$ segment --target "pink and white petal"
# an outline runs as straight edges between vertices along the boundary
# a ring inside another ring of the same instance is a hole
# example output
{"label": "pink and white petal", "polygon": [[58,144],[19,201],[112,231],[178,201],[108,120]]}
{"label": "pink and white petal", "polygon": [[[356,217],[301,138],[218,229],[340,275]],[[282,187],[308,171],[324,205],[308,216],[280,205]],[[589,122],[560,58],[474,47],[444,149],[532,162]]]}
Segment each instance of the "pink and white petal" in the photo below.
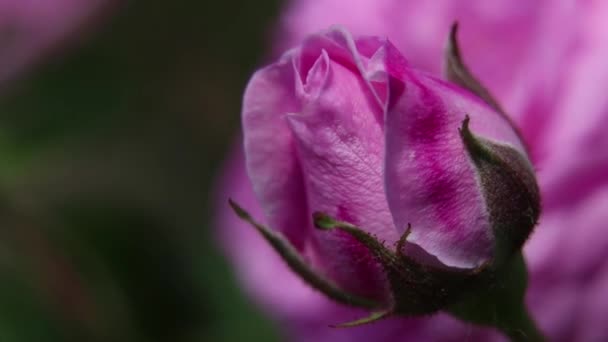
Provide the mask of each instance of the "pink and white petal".
{"label": "pink and white petal", "polygon": [[332,60],[324,59],[328,65],[324,68],[329,74],[323,90],[314,102],[303,103],[303,113],[289,115],[288,120],[298,144],[298,150],[306,180],[311,211],[322,211],[362,227],[381,238],[391,242],[398,238],[391,221],[383,190],[382,181],[383,129],[377,118],[381,109],[375,102],[364,81],[355,73]]}
{"label": "pink and white petal", "polygon": [[[297,142],[297,151],[305,178],[310,212],[321,211],[339,219],[355,224],[390,244],[398,239],[389,213],[382,184],[383,127],[379,120],[382,116],[382,110],[369,86],[356,69],[333,60],[332,55],[323,52],[311,69],[306,79],[313,80],[313,85],[322,89],[311,89],[307,84],[302,87],[309,90],[302,97],[302,113],[288,115],[290,126]],[[347,289],[362,294],[374,294],[386,292],[385,278],[368,251],[349,236],[340,232],[318,232],[316,241],[317,263],[325,268],[331,277]]]}
{"label": "pink and white petal", "polygon": [[282,232],[298,249],[302,249],[309,233],[311,219],[308,215],[304,183],[300,166],[296,156],[292,133],[287,124],[286,114],[301,110],[293,92],[296,83],[291,59],[294,51],[288,53],[278,62],[256,72],[250,81],[244,95],[242,116],[244,137],[244,146],[247,164],[247,170],[270,227]]}
{"label": "pink and white petal", "polygon": [[[480,100],[451,85],[410,70],[396,74],[391,74],[389,84],[389,105],[386,121],[385,183],[387,196],[396,227],[403,230],[411,223],[412,232],[408,241],[419,246],[448,266],[460,268],[475,268],[492,257],[493,239],[487,211],[474,166],[469,158],[458,131],[466,114],[471,118],[471,130],[479,136],[511,146],[523,153],[524,148],[507,122]],[[388,59],[389,67],[394,62]]]}
{"label": "pink and white petal", "polygon": [[[488,219],[473,167],[469,161],[457,130],[466,113],[449,113],[439,98],[420,85],[409,82],[403,87],[407,88],[394,107],[389,107],[386,122],[386,160],[385,171],[387,196],[395,224],[400,229],[404,230],[411,223],[412,229],[408,241],[418,245],[428,253],[436,257],[445,265],[460,268],[471,268],[479,265],[491,257],[492,240]],[[389,97],[394,96],[393,89],[398,86],[391,81]]]}

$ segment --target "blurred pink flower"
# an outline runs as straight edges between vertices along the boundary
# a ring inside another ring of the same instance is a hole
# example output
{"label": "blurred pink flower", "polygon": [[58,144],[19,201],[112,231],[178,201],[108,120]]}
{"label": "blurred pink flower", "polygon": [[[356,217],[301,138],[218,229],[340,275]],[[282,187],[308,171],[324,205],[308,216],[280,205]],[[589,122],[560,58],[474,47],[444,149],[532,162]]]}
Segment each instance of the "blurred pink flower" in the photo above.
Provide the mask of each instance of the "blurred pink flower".
{"label": "blurred pink flower", "polygon": [[0,0],[0,84],[21,74],[29,67],[42,59],[54,48],[69,39],[86,26],[90,26],[95,20],[100,11],[115,0]]}
{"label": "blurred pink flower", "polygon": [[[442,51],[450,24],[457,19],[461,25],[461,50],[468,65],[501,103],[520,128],[531,151],[543,197],[543,212],[540,223],[525,249],[530,275],[527,304],[542,329],[552,341],[602,341],[608,339],[608,295],[604,294],[608,281],[608,234],[604,231],[608,220],[608,136],[604,131],[608,123],[608,98],[603,93],[608,85],[608,26],[604,21],[608,11],[608,3],[597,1],[574,2],[566,1],[408,1],[394,0],[362,1],[319,0],[292,2],[283,18],[277,49],[281,50],[298,44],[305,36],[334,24],[341,24],[357,35],[385,35],[395,44],[413,66],[437,75],[440,71]],[[328,328],[326,324],[360,317],[362,312],[335,304],[310,288],[291,272],[256,232],[237,219],[224,203],[229,195],[260,219],[263,215],[245,172],[242,151],[238,149],[227,166],[227,172],[220,187],[222,212],[219,219],[223,241],[247,290],[281,322],[290,340],[313,341],[410,341],[425,340],[456,341],[492,338],[500,340],[501,336],[442,314],[425,318],[391,319],[369,326],[339,330]]]}

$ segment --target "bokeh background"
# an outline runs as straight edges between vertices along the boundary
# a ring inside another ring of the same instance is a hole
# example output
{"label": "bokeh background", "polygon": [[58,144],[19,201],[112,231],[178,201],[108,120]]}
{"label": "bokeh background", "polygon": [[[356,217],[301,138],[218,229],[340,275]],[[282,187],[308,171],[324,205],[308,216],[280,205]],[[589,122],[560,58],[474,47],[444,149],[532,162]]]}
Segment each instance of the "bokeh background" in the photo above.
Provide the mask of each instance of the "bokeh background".
{"label": "bokeh background", "polygon": [[239,290],[227,261],[222,257],[211,229],[215,206],[214,183],[238,133],[241,95],[246,81],[256,66],[263,62],[272,34],[272,26],[281,5],[280,1],[109,0],[49,42],[30,49],[30,56],[15,54],[15,48],[28,45],[28,30],[46,32],[72,19],[57,6],[52,18],[34,14],[29,18],[34,25],[20,27],[18,5],[47,6],[71,1],[39,0],[0,0],[0,289],[0,341],[278,341],[279,330],[255,308]]}

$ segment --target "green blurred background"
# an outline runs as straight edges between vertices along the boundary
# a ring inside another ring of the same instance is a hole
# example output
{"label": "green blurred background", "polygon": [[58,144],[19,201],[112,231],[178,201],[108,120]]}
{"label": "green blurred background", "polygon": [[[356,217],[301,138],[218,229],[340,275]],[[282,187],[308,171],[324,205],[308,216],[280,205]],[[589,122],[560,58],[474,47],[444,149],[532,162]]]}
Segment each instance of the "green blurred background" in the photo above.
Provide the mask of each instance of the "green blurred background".
{"label": "green blurred background", "polygon": [[263,59],[281,3],[277,0],[255,1],[139,1],[128,1],[111,11],[91,34],[58,51],[0,93],[0,221],[0,341],[277,341],[276,330],[240,291],[228,262],[221,255],[213,233],[213,184],[238,132],[241,94],[249,75]]}

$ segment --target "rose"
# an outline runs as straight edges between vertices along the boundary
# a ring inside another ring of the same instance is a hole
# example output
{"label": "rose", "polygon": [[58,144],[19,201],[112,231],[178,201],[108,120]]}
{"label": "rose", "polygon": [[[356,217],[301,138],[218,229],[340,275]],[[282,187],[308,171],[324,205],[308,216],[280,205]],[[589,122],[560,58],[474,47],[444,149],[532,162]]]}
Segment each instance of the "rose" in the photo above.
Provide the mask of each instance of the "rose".
{"label": "rose", "polygon": [[[349,2],[327,0],[312,2],[294,1],[286,13],[280,32],[284,32],[279,49],[298,43],[304,35],[334,23],[344,23],[356,34],[386,34],[407,56],[413,65],[437,74],[440,63],[439,57],[449,23],[458,18],[461,22],[463,51],[472,68],[513,116],[530,146],[543,193],[543,215],[531,241],[526,248],[526,256],[530,269],[530,285],[527,302],[543,331],[553,340],[595,341],[604,339],[608,332],[601,319],[606,316],[604,263],[608,241],[603,233],[607,216],[605,178],[607,161],[605,136],[602,129],[607,112],[603,96],[596,95],[606,82],[604,4],[600,2],[585,3],[508,1],[478,2],[468,1],[431,3],[409,1]],[[261,239],[224,209],[226,196],[232,196],[259,218],[263,215],[244,170],[241,152],[237,150],[226,168],[227,172],[220,186],[220,227],[226,251],[234,261],[241,279],[253,296],[284,322],[293,335],[307,341],[415,340],[488,340],[486,332],[443,315],[436,315],[431,318],[386,321],[353,330],[332,330],[326,328],[327,322],[350,318],[358,314],[326,300],[295,277]],[[282,280],[268,285],[267,278]]]}
{"label": "rose", "polygon": [[[480,274],[491,274],[493,280],[511,261],[536,223],[539,212],[539,197],[533,171],[523,145],[508,118],[489,94],[470,74],[460,59],[453,28],[446,62],[447,77],[478,96],[412,69],[390,42],[373,37],[353,40],[347,32],[338,28],[310,37],[299,47],[287,53],[276,63],[257,72],[248,85],[243,102],[244,143],[250,177],[273,230],[259,225],[238,205],[231,203],[240,216],[255,226],[295,272],[312,286],[339,302],[379,310],[367,319],[349,325],[380,319],[388,315],[409,315],[433,313],[461,301],[462,294],[483,282]],[[311,216],[318,227],[337,230],[339,234],[318,233],[311,229]],[[395,245],[394,249],[385,247],[386,243]],[[345,222],[338,222],[330,217],[337,217]]]}

